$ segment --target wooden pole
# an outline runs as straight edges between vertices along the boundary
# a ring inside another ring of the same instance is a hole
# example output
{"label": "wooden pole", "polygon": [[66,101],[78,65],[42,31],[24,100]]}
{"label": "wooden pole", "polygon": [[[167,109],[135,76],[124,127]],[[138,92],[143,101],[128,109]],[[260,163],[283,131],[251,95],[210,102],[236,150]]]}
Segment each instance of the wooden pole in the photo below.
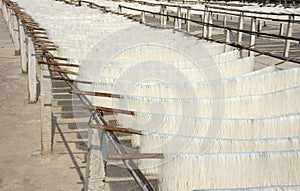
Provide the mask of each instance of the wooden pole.
{"label": "wooden pole", "polygon": [[67,61],[69,59],[60,57],[52,56],[43,54],[40,56],[47,59],[58,60],[63,60]]}
{"label": "wooden pole", "polygon": [[[261,22],[263,21],[259,20],[258,21],[257,28],[257,32],[260,32],[262,28]],[[259,34],[256,36],[259,37]]]}
{"label": "wooden pole", "polygon": [[160,24],[162,27],[165,26],[164,21],[164,17],[166,16],[162,15],[165,13],[164,8],[164,7],[162,4],[160,7],[160,15],[161,13],[160,18]]}
{"label": "wooden pole", "polygon": [[190,30],[190,23],[189,19],[191,18],[190,12],[190,8],[187,8],[186,13],[186,20],[187,18],[186,23],[186,31],[189,32]]}
{"label": "wooden pole", "polygon": [[[213,13],[210,11],[208,15],[208,22],[209,24],[213,24]],[[212,36],[212,25],[209,25],[208,27],[207,38],[211,38]]]}
{"label": "wooden pole", "polygon": [[119,113],[129,115],[135,115],[133,111],[124,110],[120,109],[109,108],[105,107],[95,106],[83,105],[82,107],[85,109],[96,110],[105,111],[103,112],[108,112]]}
{"label": "wooden pole", "polygon": [[36,103],[37,99],[37,88],[36,63],[36,57],[34,47],[34,45],[30,37],[28,39],[28,76],[29,94],[29,103]]}
{"label": "wooden pole", "polygon": [[80,80],[66,79],[59,77],[51,77],[52,80],[58,80],[67,81],[73,83],[75,82],[76,83],[92,84],[94,83],[92,82],[84,81]]}
{"label": "wooden pole", "polygon": [[125,98],[121,95],[117,94],[106,93],[100,92],[84,91],[80,91],[70,90],[69,92],[73,94],[87,95],[92,96],[104,97],[117,98]]}
{"label": "wooden pole", "polygon": [[[292,15],[289,16],[289,21],[288,23],[286,35],[287,37],[291,37],[292,36],[293,26],[294,20],[294,16]],[[286,57],[288,57],[290,48],[290,44],[291,40],[286,39],[285,42],[284,52],[283,56]]]}
{"label": "wooden pole", "polygon": [[76,67],[78,67],[80,66],[76,64],[62,63],[52,62],[38,61],[38,64],[50,65],[59,66]]}
{"label": "wooden pole", "polygon": [[[224,13],[223,20],[223,27],[224,27],[226,27],[227,23],[227,18],[225,14]],[[224,34],[226,37],[226,29],[224,28]]]}
{"label": "wooden pole", "polygon": [[173,24],[175,24],[175,29],[181,29],[181,7],[177,7],[177,16],[178,18],[174,20],[177,21]]}
{"label": "wooden pole", "polygon": [[64,74],[78,75],[78,73],[71,71],[63,69],[57,68],[49,68],[49,70],[57,72],[66,73]]}
{"label": "wooden pole", "polygon": [[[231,41],[231,35],[229,30],[227,29],[225,29],[225,41],[226,43],[230,43]],[[224,47],[224,52],[226,52],[227,46],[226,44]]]}
{"label": "wooden pole", "polygon": [[145,12],[143,10],[141,13],[141,23],[145,24],[146,22]]}
{"label": "wooden pole", "polygon": [[159,159],[163,159],[164,157],[162,153],[143,153],[139,154],[108,154],[108,159],[113,160],[118,160],[135,159],[151,159],[149,158],[155,159],[153,158]]}
{"label": "wooden pole", "polygon": [[161,14],[164,14],[163,7],[163,5],[161,5],[160,8],[160,25],[161,27],[165,25],[163,24],[164,22],[164,16]]}
{"label": "wooden pole", "polygon": [[208,19],[208,15],[207,6],[205,10],[204,9],[203,18],[203,22],[202,20],[203,24],[203,30],[202,37],[207,38],[207,27]]}
{"label": "wooden pole", "polygon": [[141,130],[137,130],[128,128],[114,127],[113,126],[101,125],[91,124],[90,127],[92,128],[99,129],[103,129],[108,131],[119,132],[132,134],[143,135],[142,131]]}
{"label": "wooden pole", "polygon": [[[242,12],[239,17],[238,28],[240,30],[244,29],[243,28],[243,12]],[[238,34],[237,43],[240,44],[242,43],[242,32],[240,31],[238,31]]]}
{"label": "wooden pole", "polygon": [[283,36],[284,30],[284,23],[280,23],[279,34],[281,36]]}
{"label": "wooden pole", "polygon": [[121,14],[122,14],[122,8],[120,4],[118,7],[118,13]]}
{"label": "wooden pole", "polygon": [[[256,19],[254,16],[251,20],[251,32],[256,32]],[[254,47],[255,45],[255,34],[251,34],[250,36],[250,40],[249,47],[254,48],[256,47]],[[255,54],[254,53],[253,51],[249,51],[248,55],[250,56]]]}

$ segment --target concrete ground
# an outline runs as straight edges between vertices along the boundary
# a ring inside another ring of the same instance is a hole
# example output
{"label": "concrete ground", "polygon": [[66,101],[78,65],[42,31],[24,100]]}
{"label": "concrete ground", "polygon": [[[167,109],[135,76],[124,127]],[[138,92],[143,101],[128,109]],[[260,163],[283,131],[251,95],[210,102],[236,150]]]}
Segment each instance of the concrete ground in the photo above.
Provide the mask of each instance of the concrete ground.
{"label": "concrete ground", "polygon": [[[28,191],[32,191],[36,190],[40,191],[77,190],[82,190],[83,186],[83,182],[80,178],[77,171],[78,168],[74,167],[74,163],[69,154],[63,154],[55,153],[50,157],[40,157],[40,142],[41,138],[40,133],[40,102],[33,104],[28,104],[27,78],[27,74],[21,74],[20,56],[14,56],[14,48],[6,25],[3,18],[0,10],[0,123],[0,191],[7,191],[17,190]],[[57,137],[62,135],[57,134]]]}

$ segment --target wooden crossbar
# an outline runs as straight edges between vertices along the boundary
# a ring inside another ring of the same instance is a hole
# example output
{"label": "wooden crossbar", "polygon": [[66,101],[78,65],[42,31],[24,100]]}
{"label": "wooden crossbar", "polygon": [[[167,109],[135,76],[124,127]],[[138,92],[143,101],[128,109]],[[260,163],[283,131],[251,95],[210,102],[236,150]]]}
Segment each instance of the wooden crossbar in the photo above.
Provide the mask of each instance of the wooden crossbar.
{"label": "wooden crossbar", "polygon": [[112,126],[102,125],[91,124],[90,127],[92,128],[99,129],[103,129],[109,131],[119,132],[132,134],[143,135],[142,131],[128,128],[116,127]]}
{"label": "wooden crossbar", "polygon": [[77,83],[92,84],[94,83],[86,81],[79,80],[67,79],[59,77],[51,77],[52,80],[56,80],[67,81],[72,83],[76,82]]}
{"label": "wooden crossbar", "polygon": [[38,64],[52,65],[56,66],[60,66],[75,67],[79,67],[79,65],[75,64],[64,63],[50,62],[38,61]]}
{"label": "wooden crossbar", "polygon": [[42,56],[41,54],[41,57],[49,59],[58,60],[63,60],[67,61],[69,59],[65,58],[59,57],[47,55],[43,54]]}
{"label": "wooden crossbar", "polygon": [[161,153],[143,153],[139,154],[108,154],[108,159],[113,160],[118,160],[135,159],[163,159],[164,157],[165,156]]}
{"label": "wooden crossbar", "polygon": [[59,72],[73,75],[79,75],[75,72],[63,69],[54,68],[50,68],[48,69],[52,71]]}
{"label": "wooden crossbar", "polygon": [[123,98],[123,96],[122,95],[114,94],[100,92],[84,91],[80,91],[70,90],[70,93],[77,94],[85,95],[96,96],[103,97],[118,98]]}
{"label": "wooden crossbar", "polygon": [[87,109],[94,110],[98,110],[108,112],[119,113],[129,115],[134,115],[136,114],[132,111],[125,110],[119,109],[110,108],[97,106],[83,105],[82,108]]}

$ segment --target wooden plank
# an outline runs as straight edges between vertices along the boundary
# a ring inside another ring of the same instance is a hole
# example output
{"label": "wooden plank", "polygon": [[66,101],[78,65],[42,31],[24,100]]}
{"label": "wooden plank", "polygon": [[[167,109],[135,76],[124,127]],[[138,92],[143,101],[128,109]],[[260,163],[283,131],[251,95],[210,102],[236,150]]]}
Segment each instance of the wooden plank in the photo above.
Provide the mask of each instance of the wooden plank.
{"label": "wooden plank", "polygon": [[80,91],[70,90],[70,93],[77,94],[85,95],[96,96],[103,97],[118,98],[125,98],[121,95],[117,94],[113,94],[100,92],[84,91]]}
{"label": "wooden plank", "polygon": [[135,115],[133,111],[131,111],[119,109],[110,108],[97,106],[83,105],[82,108],[87,109],[94,110],[98,110],[102,111],[107,112],[119,113],[129,115]]}
{"label": "wooden plank", "polygon": [[102,125],[91,124],[90,127],[92,128],[99,129],[103,129],[109,131],[119,132],[132,134],[143,135],[142,131],[141,130],[137,130],[128,128],[116,127],[112,126]]}
{"label": "wooden plank", "polygon": [[86,81],[79,80],[67,79],[59,77],[51,77],[52,80],[58,80],[67,81],[73,83],[75,82],[76,83],[92,84],[94,83]]}
{"label": "wooden plank", "polygon": [[42,54],[41,57],[48,59],[59,60],[63,60],[67,61],[69,59],[60,57],[53,56]]}
{"label": "wooden plank", "polygon": [[164,157],[165,156],[161,153],[143,153],[139,154],[108,154],[108,159],[113,160],[118,160],[135,159],[163,159]]}
{"label": "wooden plank", "polygon": [[80,67],[78,66],[80,65],[76,64],[62,63],[52,62],[38,61],[38,64],[50,65],[59,66],[76,67]]}
{"label": "wooden plank", "polygon": [[52,46],[52,48],[48,47],[37,47],[36,50],[45,51],[53,51],[57,50],[57,48],[53,48]]}
{"label": "wooden plank", "polygon": [[78,73],[71,71],[63,69],[55,68],[50,68],[48,69],[52,71],[59,72],[73,75],[78,75]]}

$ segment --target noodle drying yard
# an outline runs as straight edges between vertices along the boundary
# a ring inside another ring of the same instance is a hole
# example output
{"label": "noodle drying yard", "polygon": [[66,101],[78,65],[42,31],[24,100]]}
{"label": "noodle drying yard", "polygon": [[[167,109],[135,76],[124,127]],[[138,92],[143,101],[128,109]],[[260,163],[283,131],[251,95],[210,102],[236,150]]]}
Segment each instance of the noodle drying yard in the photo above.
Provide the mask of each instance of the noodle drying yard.
{"label": "noodle drying yard", "polygon": [[280,2],[261,4],[253,2],[224,1],[167,1],[141,0],[121,1],[91,0],[87,1],[75,0],[0,0],[0,41],[1,125],[0,190],[81,190],[92,191],[147,190],[151,191],[250,190],[300,190],[300,38],[300,9],[298,2]]}

